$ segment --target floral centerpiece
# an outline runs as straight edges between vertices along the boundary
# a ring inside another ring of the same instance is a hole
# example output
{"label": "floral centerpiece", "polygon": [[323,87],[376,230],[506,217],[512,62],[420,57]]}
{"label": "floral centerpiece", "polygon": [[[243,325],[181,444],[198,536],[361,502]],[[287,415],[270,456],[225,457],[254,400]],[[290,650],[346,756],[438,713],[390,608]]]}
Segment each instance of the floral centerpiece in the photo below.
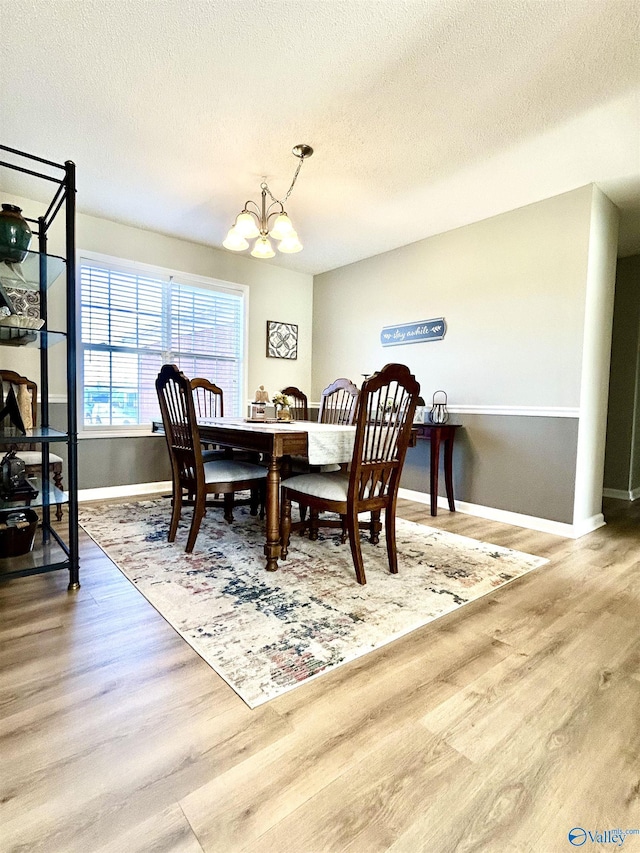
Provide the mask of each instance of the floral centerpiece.
{"label": "floral centerpiece", "polygon": [[272,395],[272,402],[275,406],[276,412],[276,416],[280,419],[287,420],[291,419],[290,407],[291,403],[290,397],[281,392],[278,392]]}

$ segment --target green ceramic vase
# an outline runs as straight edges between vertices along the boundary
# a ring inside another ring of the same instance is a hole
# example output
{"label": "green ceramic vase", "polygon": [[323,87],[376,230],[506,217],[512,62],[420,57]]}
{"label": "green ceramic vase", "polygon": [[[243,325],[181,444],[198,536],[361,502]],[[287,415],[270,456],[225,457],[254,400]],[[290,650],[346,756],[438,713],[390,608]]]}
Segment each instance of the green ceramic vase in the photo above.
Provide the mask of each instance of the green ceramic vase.
{"label": "green ceramic vase", "polygon": [[30,226],[21,214],[21,208],[15,205],[3,204],[0,213],[0,261],[7,261],[15,263],[20,263],[27,257],[27,253],[32,237]]}

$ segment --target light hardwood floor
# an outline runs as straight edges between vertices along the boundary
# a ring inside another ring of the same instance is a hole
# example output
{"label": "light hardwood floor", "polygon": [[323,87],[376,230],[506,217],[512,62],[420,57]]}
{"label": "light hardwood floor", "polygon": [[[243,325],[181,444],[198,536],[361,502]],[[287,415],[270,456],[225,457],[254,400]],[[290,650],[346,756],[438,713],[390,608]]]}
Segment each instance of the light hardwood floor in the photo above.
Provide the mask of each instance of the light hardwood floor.
{"label": "light hardwood floor", "polygon": [[[67,594],[64,572],[0,583],[0,849],[4,852],[233,853],[378,853],[464,852],[547,853],[572,850],[568,830],[640,829],[640,507],[609,500],[606,504],[607,527],[574,541],[444,511],[432,520],[426,507],[401,501],[400,512],[405,518],[550,558],[550,562],[498,591],[360,659],[252,711],[169,626],[83,533],[80,592]],[[640,853],[640,836],[627,836],[622,849]],[[582,849],[614,849],[588,841]]]}

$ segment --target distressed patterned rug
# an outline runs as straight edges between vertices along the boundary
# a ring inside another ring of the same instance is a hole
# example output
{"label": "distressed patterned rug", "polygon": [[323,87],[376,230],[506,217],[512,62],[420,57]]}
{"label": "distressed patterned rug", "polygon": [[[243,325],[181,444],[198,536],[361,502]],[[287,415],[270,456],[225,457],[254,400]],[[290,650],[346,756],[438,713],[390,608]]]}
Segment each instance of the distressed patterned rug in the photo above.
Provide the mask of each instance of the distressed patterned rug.
{"label": "distressed patterned rug", "polygon": [[184,554],[190,511],[185,509],[174,545],[166,542],[170,513],[169,500],[161,499],[80,510],[81,526],[158,611],[212,668],[253,708],[311,679],[388,643],[546,563],[545,559],[397,519],[398,575],[388,573],[384,535],[375,547],[363,536],[362,546],[367,585],[357,585],[348,544],[342,546],[336,530],[323,529],[317,542],[293,534],[288,558],[275,573],[266,573],[263,553],[264,527],[245,507],[236,509],[234,526],[227,525],[215,509],[204,518],[193,554]]}

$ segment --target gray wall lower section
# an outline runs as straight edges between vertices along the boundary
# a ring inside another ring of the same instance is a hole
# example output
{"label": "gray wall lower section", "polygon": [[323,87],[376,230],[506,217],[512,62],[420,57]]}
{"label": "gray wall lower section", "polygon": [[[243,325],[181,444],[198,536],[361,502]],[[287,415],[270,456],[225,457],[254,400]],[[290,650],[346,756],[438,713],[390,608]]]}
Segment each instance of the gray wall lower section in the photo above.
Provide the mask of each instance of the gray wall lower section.
{"label": "gray wall lower section", "polygon": [[78,442],[78,469],[79,489],[87,489],[155,482],[171,480],[171,472],[165,436],[144,435],[139,437],[128,438],[83,439]]}
{"label": "gray wall lower section", "polygon": [[[171,472],[165,436],[149,433],[134,437],[104,438],[83,438],[78,440],[78,489],[88,489],[166,481],[171,480]],[[50,408],[50,418],[52,425],[66,431],[66,406],[62,404],[53,404]],[[66,446],[62,444],[51,444],[51,451],[66,459]],[[69,483],[65,463],[64,474],[64,484]]]}
{"label": "gray wall lower section", "polygon": [[[578,419],[566,418],[455,414],[451,416],[451,422],[463,424],[455,439],[453,469],[455,499],[475,504],[570,524],[573,520],[573,514],[578,426]],[[401,487],[429,493],[430,441],[419,440],[417,448],[409,448],[401,482]],[[444,453],[441,447],[439,486],[439,495],[445,496],[443,461]]]}
{"label": "gray wall lower section", "polygon": [[[572,524],[578,423],[577,419],[565,418],[454,414],[450,420],[463,426],[457,433],[454,449],[454,493],[457,500],[565,523]],[[172,479],[164,436],[147,434],[137,437],[82,439],[78,441],[79,489],[87,489],[166,481]],[[402,478],[402,488],[429,493],[430,443],[419,439],[417,447],[409,449]],[[52,423],[64,428],[64,406],[52,406]],[[440,495],[445,496],[443,464],[444,454],[441,450]],[[64,456],[64,445],[52,445],[52,451]]]}

